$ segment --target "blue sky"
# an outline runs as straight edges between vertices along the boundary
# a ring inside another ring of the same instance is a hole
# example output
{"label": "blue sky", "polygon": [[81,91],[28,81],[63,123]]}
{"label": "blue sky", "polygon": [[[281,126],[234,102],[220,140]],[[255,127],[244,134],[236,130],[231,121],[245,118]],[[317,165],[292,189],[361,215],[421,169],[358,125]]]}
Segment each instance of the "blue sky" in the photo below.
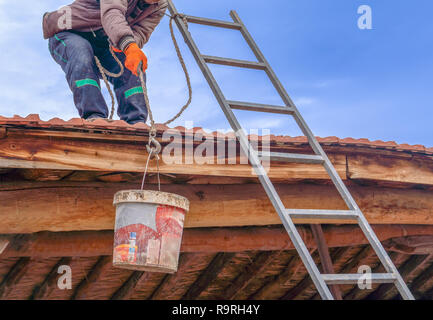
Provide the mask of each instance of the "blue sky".
{"label": "blue sky", "polygon": [[[229,9],[235,9],[246,25],[313,131],[318,136],[330,136],[393,140],[399,143],[433,145],[433,2],[429,0],[400,1],[384,0],[283,0],[265,1],[227,0],[211,1],[175,0],[179,12],[217,19],[230,20]],[[13,1],[0,0],[0,67],[2,74],[0,81],[0,115],[8,116],[38,113],[44,121],[54,117],[66,119],[77,117],[71,94],[60,68],[52,59],[47,49],[47,41],[42,39],[41,16],[45,11],[51,11],[69,2],[63,0]],[[183,74],[171,43],[166,16],[144,49],[149,58],[148,83],[151,104],[157,122],[162,122],[177,111],[187,98],[187,91]],[[177,33],[190,72],[193,85],[193,102],[189,110],[173,125],[185,125],[185,121],[194,121],[194,125],[211,130],[226,130],[230,127],[186,46]],[[264,73],[219,66],[211,66],[227,98],[233,100],[280,104],[280,99]],[[203,54],[215,55],[241,59],[255,59],[238,32],[190,24],[190,30]],[[296,135],[301,134],[291,117],[237,111],[243,125],[248,128],[268,128],[273,134]],[[373,15],[373,30],[360,30],[357,25],[358,15],[357,10],[360,5],[370,5]]]}

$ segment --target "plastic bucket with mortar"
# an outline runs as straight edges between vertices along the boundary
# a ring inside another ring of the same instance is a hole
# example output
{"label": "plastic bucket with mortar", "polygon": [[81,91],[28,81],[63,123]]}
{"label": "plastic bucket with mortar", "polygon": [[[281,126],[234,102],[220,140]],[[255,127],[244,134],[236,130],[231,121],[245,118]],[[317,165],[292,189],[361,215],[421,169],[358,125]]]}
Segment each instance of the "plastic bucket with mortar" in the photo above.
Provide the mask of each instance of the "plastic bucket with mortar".
{"label": "plastic bucket with mortar", "polygon": [[135,270],[155,272],[173,273],[177,271],[185,215],[189,209],[189,200],[176,194],[157,191],[139,190],[127,190],[116,192],[113,203],[116,207],[116,213],[113,258],[113,265],[116,267]]}

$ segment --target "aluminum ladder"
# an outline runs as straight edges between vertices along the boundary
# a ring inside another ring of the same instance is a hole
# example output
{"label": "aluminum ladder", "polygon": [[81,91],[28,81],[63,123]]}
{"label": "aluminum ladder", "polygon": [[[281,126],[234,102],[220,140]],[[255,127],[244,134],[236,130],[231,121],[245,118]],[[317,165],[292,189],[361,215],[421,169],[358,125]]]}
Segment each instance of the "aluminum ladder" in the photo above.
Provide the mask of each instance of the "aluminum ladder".
{"label": "aluminum ladder", "polygon": [[[242,150],[246,154],[278,215],[312,279],[322,299],[327,300],[335,299],[327,286],[334,284],[356,284],[364,274],[321,274],[304,242],[300,236],[292,219],[301,219],[352,220],[357,222],[379,258],[387,273],[371,273],[371,283],[394,283],[402,297],[407,300],[415,300],[409,289],[345,185],[310,129],[245,26],[235,11],[230,12],[233,22],[196,17],[178,13],[172,1],[168,0],[168,7],[185,41],[193,55],[239,141]],[[323,165],[349,210],[311,210],[287,209],[282,202],[274,186],[261,163],[262,154],[253,149],[249,142],[247,137],[233,112],[233,109],[291,115],[307,138],[315,155],[310,155],[286,153],[270,153],[270,160],[284,161],[298,163],[319,164]],[[226,100],[207,63],[260,70],[265,71],[286,106],[277,106]],[[202,55],[192,37],[184,20],[188,23],[193,23],[210,26],[236,30],[240,31],[257,59],[257,62]]]}

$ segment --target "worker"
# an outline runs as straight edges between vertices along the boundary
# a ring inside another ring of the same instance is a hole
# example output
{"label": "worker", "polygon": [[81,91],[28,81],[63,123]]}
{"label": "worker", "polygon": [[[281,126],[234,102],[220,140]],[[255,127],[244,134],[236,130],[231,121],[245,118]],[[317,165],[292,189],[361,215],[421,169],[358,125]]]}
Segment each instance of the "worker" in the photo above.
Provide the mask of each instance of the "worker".
{"label": "worker", "polygon": [[124,72],[119,78],[107,77],[113,86],[118,104],[117,113],[120,119],[132,124],[147,121],[147,110],[139,77],[137,71],[141,62],[143,74],[147,68],[147,57],[141,49],[148,41],[152,33],[161,20],[167,7],[167,0],[76,0],[71,4],[56,11],[44,14],[43,21],[43,28],[44,38],[49,40],[49,49],[53,58],[61,67],[65,73],[68,84],[73,94],[74,102],[81,118],[89,120],[100,118],[108,118],[108,108],[101,92],[100,79],[102,77],[97,67],[94,56],[98,57],[103,67],[110,72],[115,73],[120,72],[120,67],[113,57],[109,49],[110,44],[115,54],[124,65]]}

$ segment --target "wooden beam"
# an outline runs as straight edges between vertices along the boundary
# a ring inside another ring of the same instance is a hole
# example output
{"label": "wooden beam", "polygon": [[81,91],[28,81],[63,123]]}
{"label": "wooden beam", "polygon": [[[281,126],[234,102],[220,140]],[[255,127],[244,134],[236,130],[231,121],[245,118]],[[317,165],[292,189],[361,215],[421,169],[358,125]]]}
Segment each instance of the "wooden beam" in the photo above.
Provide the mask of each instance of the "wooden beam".
{"label": "wooden beam", "polygon": [[184,300],[193,300],[199,297],[200,295],[218,275],[228,261],[229,262],[233,257],[235,255],[232,253],[217,253],[206,269],[201,273],[197,279],[191,286],[181,299]]}
{"label": "wooden beam", "polygon": [[90,288],[99,278],[102,274],[112,266],[112,256],[101,256],[86,276],[79,284],[71,296],[71,300],[82,299],[86,299]]}
{"label": "wooden beam", "polygon": [[26,273],[29,268],[31,259],[27,257],[23,257],[18,260],[11,268],[0,284],[0,300],[6,299],[8,295],[14,288],[14,287],[21,279]]}
{"label": "wooden beam", "polygon": [[[144,172],[147,153],[144,143],[138,143],[134,141],[121,140],[117,141],[77,139],[67,137],[33,136],[18,134],[10,134],[6,139],[0,139],[0,168],[17,168],[40,169],[105,171],[136,172]],[[185,156],[185,146],[180,146],[182,152],[175,156],[167,153],[162,154],[163,159],[160,163],[160,173],[172,173],[232,177],[256,177],[247,161],[242,161],[238,153],[232,156],[224,155],[218,159],[215,151],[213,155],[207,155],[198,159],[192,156],[194,151]],[[330,179],[322,166],[318,165],[283,163],[274,163],[268,174],[271,178],[316,179]],[[339,154],[328,154],[341,178],[346,179],[346,156]],[[149,172],[156,172],[156,163],[152,162],[148,169]],[[226,164],[220,164],[223,159]]]}
{"label": "wooden beam", "polygon": [[224,300],[231,300],[236,299],[237,295],[245,289],[257,275],[261,273],[280,255],[282,251],[275,252],[269,251],[265,251],[263,252],[259,252],[254,258],[253,263],[249,264],[240,272],[238,277],[225,289],[222,298]]}
{"label": "wooden beam", "polygon": [[64,265],[69,265],[72,261],[71,257],[60,258],[56,264],[51,270],[46,277],[43,282],[35,287],[29,299],[32,300],[42,300],[47,298],[56,287],[58,278],[59,277],[58,270],[59,266]]}
{"label": "wooden beam", "polygon": [[138,271],[134,271],[131,275],[113,295],[112,294],[111,300],[126,300],[130,298],[133,294],[134,293],[138,283],[141,282],[145,281],[152,275],[148,272]]}
{"label": "wooden beam", "polygon": [[[320,259],[323,270],[322,273],[327,274],[335,274],[333,264],[325,238],[321,225],[317,224],[311,224],[310,226],[317,246]],[[338,285],[330,285],[329,288],[335,300],[342,300],[341,292]]]}
{"label": "wooden beam", "polygon": [[[284,228],[279,226],[272,227],[224,228],[197,228],[184,230],[181,249],[182,252],[200,252],[209,253],[226,252],[291,250],[295,249]],[[84,231],[80,232],[62,232],[58,233],[44,232],[28,235],[23,238],[19,237],[14,237],[7,249],[2,254],[1,258],[30,256],[36,258],[46,258],[64,256],[94,257],[104,255],[112,255],[114,235],[112,231]],[[345,225],[341,226],[323,226],[326,241],[329,247],[354,246],[368,244],[367,240],[359,227],[352,225]],[[375,232],[380,241],[394,238],[417,235],[433,235],[433,226],[397,225],[372,225]],[[298,226],[298,230],[307,247],[312,248],[316,246],[310,229],[303,226]]]}
{"label": "wooden beam", "polygon": [[[137,184],[108,184],[104,187],[86,187],[84,183],[82,187],[40,188],[32,190],[16,190],[20,186],[15,186],[14,191],[0,191],[0,200],[2,207],[0,214],[0,233],[32,233],[40,231],[57,231],[112,230],[114,226],[115,209],[112,204],[114,193],[122,189],[137,188]],[[282,224],[261,186],[254,185],[168,185],[162,190],[186,196],[190,201],[190,212],[186,215],[185,228],[265,225]],[[433,191],[364,187],[351,187],[351,192],[371,224],[433,224]],[[342,200],[333,187],[322,185],[299,184],[295,185],[275,185],[282,196],[282,201],[288,208],[311,209],[347,209]],[[330,223],[323,220],[295,220],[299,223]],[[146,186],[146,189],[157,189],[157,185]]]}
{"label": "wooden beam", "polygon": [[[0,167],[7,168],[31,168],[69,170],[88,170],[109,171],[142,172],[146,153],[144,146],[147,139],[147,133],[141,132],[141,136],[126,133],[116,134],[106,129],[105,134],[86,132],[40,130],[9,128],[6,135],[6,128],[0,128]],[[343,179],[356,179],[418,184],[433,185],[433,163],[428,156],[414,155],[407,153],[359,147],[343,146],[325,146],[329,157],[336,167],[338,172]],[[170,165],[162,164],[161,169],[163,173],[182,173],[199,174],[204,171],[206,175],[245,176],[251,176],[251,171],[247,165]],[[329,179],[320,166],[308,166],[296,164],[273,164],[273,168],[270,173],[272,177],[295,177],[315,179]],[[306,147],[300,146],[278,144],[274,141],[271,146],[271,150],[286,152],[294,151],[302,153]],[[201,142],[196,141],[192,143],[196,148]],[[124,154],[131,155],[125,159]],[[166,140],[162,145],[168,145]],[[150,170],[154,170],[153,165]]]}
{"label": "wooden beam", "polygon": [[415,157],[408,159],[402,159],[390,157],[384,157],[377,155],[362,155],[351,154],[347,156],[347,174],[349,179],[362,179],[391,182],[420,184],[429,185],[433,185],[433,161],[426,161],[425,158]]}

